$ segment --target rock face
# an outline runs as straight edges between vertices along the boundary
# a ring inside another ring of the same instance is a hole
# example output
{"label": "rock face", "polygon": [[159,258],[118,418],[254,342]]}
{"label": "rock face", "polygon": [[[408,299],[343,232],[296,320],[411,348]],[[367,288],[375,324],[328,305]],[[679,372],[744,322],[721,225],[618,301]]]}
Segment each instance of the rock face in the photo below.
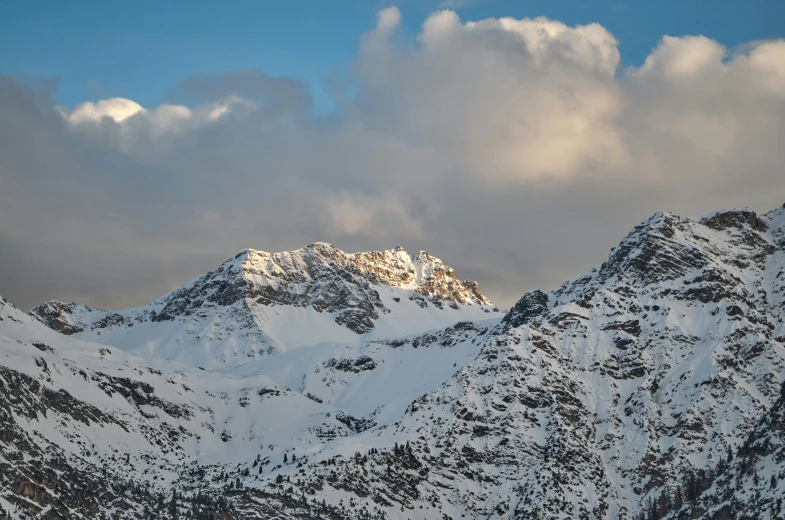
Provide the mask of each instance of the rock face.
{"label": "rock face", "polygon": [[[747,209],[722,211],[695,220],[661,212],[631,230],[601,266],[549,292],[530,291],[504,316],[496,314],[472,284],[456,281],[450,269],[424,253],[413,257],[400,250],[348,255],[322,243],[287,254],[244,252],[207,275],[143,308],[114,313],[68,304],[45,304],[28,317],[6,303],[0,304],[0,508],[43,516],[55,510],[63,517],[171,518],[192,512],[220,518],[558,519],[785,518],[785,444],[783,414],[785,361],[785,207],[761,216]],[[239,352],[265,344],[265,354],[231,364],[215,347],[232,343]],[[212,358],[214,371],[195,367]],[[311,336],[290,329],[308,325]],[[178,349],[208,354],[178,356]]]}
{"label": "rock face", "polygon": [[[80,312],[89,311],[89,308],[75,304],[56,301],[51,301],[35,308],[31,314],[48,327],[63,334],[69,335],[83,331],[83,328],[72,323],[76,314]],[[122,316],[117,316],[122,320]]]}

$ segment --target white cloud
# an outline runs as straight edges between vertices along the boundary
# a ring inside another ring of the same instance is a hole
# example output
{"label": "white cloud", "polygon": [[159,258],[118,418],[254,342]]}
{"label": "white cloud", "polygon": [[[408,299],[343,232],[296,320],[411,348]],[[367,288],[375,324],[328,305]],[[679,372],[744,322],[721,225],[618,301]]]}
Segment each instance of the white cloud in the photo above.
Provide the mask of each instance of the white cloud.
{"label": "white cloud", "polygon": [[419,47],[395,49],[392,43],[382,45],[392,34],[388,31],[372,33],[358,63],[367,117],[405,139],[415,139],[426,145],[441,149],[487,179],[531,181],[545,177],[569,177],[585,166],[599,162],[604,166],[618,163],[624,156],[622,137],[613,123],[624,103],[614,79],[619,57],[615,39],[597,24],[572,28],[541,18],[533,20],[493,19],[463,24],[454,11],[440,11],[427,18],[418,39]]}
{"label": "white cloud", "polygon": [[776,142],[785,138],[782,115],[785,109],[784,83],[779,84],[779,74],[785,62],[785,41],[765,42],[749,47],[747,53],[731,54],[717,42],[706,37],[664,37],[640,69],[633,69],[620,81],[629,106],[621,124],[629,147],[639,163],[643,156],[650,158],[649,167],[641,170],[649,176],[671,180],[713,178],[720,182],[728,181],[735,175],[769,175],[784,156]]}
{"label": "white cloud", "polygon": [[603,27],[596,23],[582,26],[570,27],[560,22],[541,17],[534,19],[516,19],[507,17],[498,19],[489,19],[478,22],[467,22],[466,29],[491,32],[500,30],[519,35],[526,44],[526,49],[541,67],[557,55],[562,59],[569,59],[575,66],[600,70],[612,76],[615,72],[620,60],[616,39]]}
{"label": "white cloud", "polygon": [[113,98],[105,100],[101,100],[96,103],[89,102],[85,102],[76,106],[73,111],[67,114],[67,118],[70,123],[76,124],[88,121],[99,121],[105,118],[109,118],[119,123],[140,112],[144,112],[143,107],[137,103],[131,100],[123,98]]}
{"label": "white cloud", "polygon": [[743,56],[739,57],[740,63],[744,63],[752,69],[754,77],[759,81],[759,85],[768,90],[770,94],[780,97],[785,97],[785,40],[761,42],[752,49],[747,57]]}
{"label": "white cloud", "polygon": [[721,74],[724,67],[722,61],[727,52],[725,48],[717,42],[703,36],[694,36],[680,37],[665,36],[652,54],[648,56],[639,72],[644,75],[656,74],[675,82],[682,78],[693,78],[697,76],[715,76]]}
{"label": "white cloud", "polygon": [[378,29],[387,30],[395,28],[400,24],[401,16],[400,10],[396,6],[393,6],[380,10],[377,15],[377,25]]}
{"label": "white cloud", "polygon": [[76,126],[103,123],[106,117],[121,126],[140,129],[158,134],[193,130],[207,124],[213,123],[232,114],[252,112],[258,108],[256,104],[237,95],[232,95],[220,100],[199,105],[194,111],[183,105],[162,104],[150,110],[146,109],[132,100],[121,98],[113,98],[96,102],[87,102],[77,105],[71,112],[59,106],[60,112],[69,124]]}
{"label": "white cloud", "polygon": [[178,136],[239,116],[243,116],[258,110],[258,106],[253,102],[236,95],[230,95],[223,98],[198,105],[192,109],[182,105],[164,104],[148,109],[131,100],[119,98],[82,103],[70,111],[59,106],[58,111],[70,127],[87,137],[90,141],[108,146],[128,154],[137,155],[170,153],[171,146],[176,144]]}

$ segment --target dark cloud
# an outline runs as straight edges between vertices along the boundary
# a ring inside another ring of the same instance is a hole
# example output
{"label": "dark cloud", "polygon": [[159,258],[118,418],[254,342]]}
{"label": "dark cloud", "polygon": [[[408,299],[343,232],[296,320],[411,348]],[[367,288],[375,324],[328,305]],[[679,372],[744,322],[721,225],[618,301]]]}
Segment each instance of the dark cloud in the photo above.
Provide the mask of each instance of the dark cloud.
{"label": "dark cloud", "polygon": [[785,42],[765,42],[730,58],[718,43],[702,38],[665,39],[642,68],[617,72],[616,40],[599,26],[570,28],[548,20],[489,20],[466,27],[451,12],[431,16],[415,44],[398,35],[396,10],[380,13],[379,27],[363,37],[351,77],[334,82],[355,90],[335,92],[340,109],[326,119],[312,116],[309,92],[302,82],[250,70],[195,76],[175,89],[170,104],[146,108],[116,97],[64,111],[51,101],[52,85],[29,85],[16,78],[0,77],[0,293],[25,309],[48,299],[72,300],[109,308],[144,304],[212,268],[241,249],[288,250],[326,240],[347,251],[390,248],[400,244],[414,251],[425,249],[453,266],[460,277],[479,280],[485,293],[505,307],[531,287],[550,288],[599,264],[630,228],[659,209],[694,215],[733,205],[768,210],[785,202],[785,183],[781,182],[785,135]]}
{"label": "dark cloud", "polygon": [[287,77],[271,77],[255,67],[241,70],[230,71],[219,74],[199,74],[187,79],[178,85],[168,96],[170,102],[191,105],[223,99],[232,96],[238,96],[255,102],[267,110],[300,113],[308,112],[312,107],[312,99],[307,84],[302,81]]}

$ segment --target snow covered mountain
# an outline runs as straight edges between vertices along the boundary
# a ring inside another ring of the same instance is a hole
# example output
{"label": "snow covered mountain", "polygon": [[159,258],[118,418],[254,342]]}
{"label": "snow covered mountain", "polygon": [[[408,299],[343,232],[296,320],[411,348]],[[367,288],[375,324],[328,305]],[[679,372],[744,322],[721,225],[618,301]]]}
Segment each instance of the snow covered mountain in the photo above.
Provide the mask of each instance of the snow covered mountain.
{"label": "snow covered mountain", "polygon": [[730,451],[735,452],[778,397],[785,376],[783,314],[785,310],[783,232],[785,208],[760,217],[748,210],[722,212],[695,220],[659,213],[631,231],[601,267],[548,293],[536,291],[526,294],[512,309],[476,359],[438,391],[418,400],[398,427],[401,436],[416,431],[447,474],[457,466],[465,469],[453,477],[473,493],[464,493],[465,507],[492,518],[632,518],[645,503],[669,492],[695,471],[715,466]]}
{"label": "snow covered mountain", "polygon": [[27,315],[0,300],[0,508],[16,518],[331,518],[450,519],[597,518],[782,518],[785,481],[782,392],[785,366],[785,206],[760,216],[749,210],[727,210],[695,220],[661,212],[632,230],[601,266],[549,292],[529,291],[507,314],[496,313],[474,284],[457,281],[451,269],[424,253],[413,257],[402,250],[348,255],[322,243],[289,253],[243,252],[214,271],[144,307],[115,313],[51,301]]}
{"label": "snow covered mountain", "polygon": [[32,315],[51,328],[79,338],[109,344],[144,355],[180,360],[191,365],[209,367],[241,365],[256,357],[326,342],[357,343],[365,339],[403,336],[448,326],[462,320],[485,319],[491,311],[499,311],[480,293],[477,283],[456,280],[454,270],[423,251],[413,257],[402,248],[387,251],[346,254],[329,244],[316,243],[299,250],[273,254],[251,250],[243,251],[211,272],[143,307],[119,312],[110,312],[71,303],[48,302],[33,310]]}

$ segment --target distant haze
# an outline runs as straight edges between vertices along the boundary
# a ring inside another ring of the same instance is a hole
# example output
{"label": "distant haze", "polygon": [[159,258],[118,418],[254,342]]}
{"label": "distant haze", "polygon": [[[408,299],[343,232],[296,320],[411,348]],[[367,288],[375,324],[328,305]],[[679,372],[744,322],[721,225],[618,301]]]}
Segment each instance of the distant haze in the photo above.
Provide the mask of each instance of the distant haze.
{"label": "distant haze", "polygon": [[505,308],[529,289],[551,288],[599,264],[633,226],[659,209],[693,216],[720,208],[749,206],[762,213],[785,203],[785,41],[757,41],[733,50],[702,36],[664,37],[640,68],[621,68],[617,40],[600,25],[570,27],[548,19],[490,19],[469,23],[450,10],[432,13],[415,40],[405,37],[397,8],[379,11],[376,27],[361,37],[351,71],[330,83],[336,111],[316,117],[309,87],[299,80],[248,69],[187,77],[171,92],[171,104],[143,107],[129,99],[111,98],[70,108],[59,107],[51,100],[57,84],[0,75],[0,293],[24,310],[52,298],[112,309],[144,304],[213,268],[242,249],[289,250],[323,240],[349,252],[392,248],[399,244],[411,251],[425,250],[455,268],[458,278],[478,280],[482,292]]}

